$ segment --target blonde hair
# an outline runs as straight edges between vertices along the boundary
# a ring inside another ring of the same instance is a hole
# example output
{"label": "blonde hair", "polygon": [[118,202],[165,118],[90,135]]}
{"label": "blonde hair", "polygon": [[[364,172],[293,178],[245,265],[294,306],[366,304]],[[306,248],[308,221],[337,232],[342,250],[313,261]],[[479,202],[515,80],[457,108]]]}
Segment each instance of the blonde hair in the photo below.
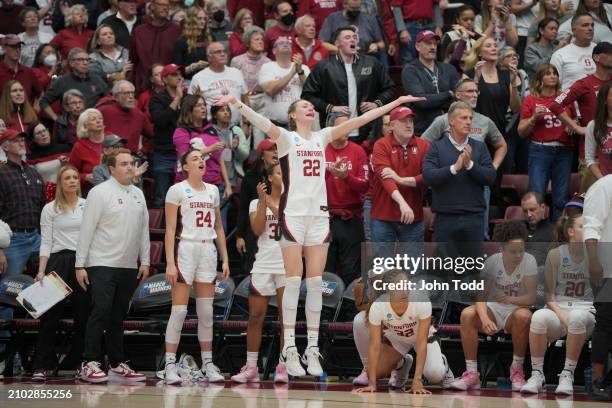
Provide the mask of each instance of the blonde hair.
{"label": "blonde hair", "polygon": [[[64,212],[68,209],[67,200],[61,182],[63,174],[68,171],[73,171],[77,174],[77,178],[79,177],[79,173],[78,169],[68,163],[60,168],[57,177],[57,185],[55,195],[54,204],[54,208],[56,212]],[[81,197],[81,190],[80,183],[78,183],[77,194],[78,197]]]}
{"label": "blonde hair", "polygon": [[74,13],[80,11],[84,13],[85,20],[84,25],[87,25],[88,19],[88,14],[87,10],[85,6],[81,4],[75,4],[69,8],[65,15],[65,26],[67,27],[71,27],[72,25],[72,18]]}
{"label": "blonde hair", "polygon": [[[89,43],[89,51],[91,52],[100,49],[100,45],[98,44],[99,36],[100,38],[100,33],[102,29],[106,28],[110,29],[116,41],[116,35],[113,28],[109,25],[105,24],[100,24],[102,25],[98,26],[93,35]],[[115,46],[119,49],[119,45],[115,43]]]}
{"label": "blonde hair", "polygon": [[288,114],[288,130],[296,130],[296,123],[294,119],[289,115],[295,111],[298,103],[306,100],[302,99],[298,99],[290,104],[287,114]]}
{"label": "blonde hair", "polygon": [[[536,21],[540,21],[546,17],[546,10],[545,6],[544,1],[541,1],[539,6],[539,10],[538,14],[537,19]],[[564,4],[559,0],[560,6],[555,17],[558,20],[565,15],[567,11],[566,6],[565,4]]]}
{"label": "blonde hair", "polygon": [[203,32],[197,26],[197,15],[202,11],[206,16],[206,12],[203,8],[195,7],[191,7],[186,10],[186,16],[184,21],[183,36],[185,39],[187,44],[188,52],[191,53],[196,46],[197,40],[204,40],[208,44],[213,41],[212,35],[211,35],[207,24]]}
{"label": "blonde hair", "polygon": [[495,38],[488,36],[483,36],[474,43],[472,47],[469,51],[467,55],[463,59],[463,65],[464,71],[470,70],[474,68],[480,57],[480,52],[483,46],[485,41],[489,39],[495,42]]}
{"label": "blonde hair", "polygon": [[87,124],[89,117],[92,113],[97,113],[103,118],[101,113],[98,109],[90,108],[83,111],[79,116],[77,123],[76,131],[78,139],[84,139],[89,137],[89,133],[87,128]]}

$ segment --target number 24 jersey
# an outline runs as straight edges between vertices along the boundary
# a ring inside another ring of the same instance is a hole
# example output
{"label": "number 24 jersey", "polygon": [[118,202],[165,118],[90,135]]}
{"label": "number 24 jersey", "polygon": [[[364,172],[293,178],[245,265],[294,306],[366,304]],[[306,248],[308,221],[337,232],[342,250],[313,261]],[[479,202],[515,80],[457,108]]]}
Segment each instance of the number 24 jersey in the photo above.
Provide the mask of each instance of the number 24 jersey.
{"label": "number 24 jersey", "polygon": [[180,235],[180,239],[200,241],[217,239],[217,235],[214,228],[215,224],[215,208],[220,205],[220,201],[219,190],[215,185],[204,183],[205,189],[202,191],[196,191],[186,180],[172,186],[168,191],[165,201],[178,206],[182,219],[182,227]]}
{"label": "number 24 jersey", "polygon": [[280,128],[280,137],[276,140],[283,178],[283,191],[281,199],[280,211],[282,215],[295,216],[328,216],[327,197],[325,178],[325,147],[331,140],[331,128],[328,127],[316,132],[312,132],[310,139],[305,139],[295,132],[291,132]]}

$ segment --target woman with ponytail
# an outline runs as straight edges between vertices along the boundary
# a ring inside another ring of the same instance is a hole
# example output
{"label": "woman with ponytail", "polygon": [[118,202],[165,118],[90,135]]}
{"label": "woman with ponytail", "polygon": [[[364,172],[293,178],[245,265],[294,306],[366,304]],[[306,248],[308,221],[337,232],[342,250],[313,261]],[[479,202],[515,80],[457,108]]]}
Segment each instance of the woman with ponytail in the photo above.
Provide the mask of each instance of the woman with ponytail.
{"label": "woman with ponytail", "polygon": [[566,357],[564,367],[559,377],[559,383],[555,391],[556,394],[573,395],[574,372],[584,344],[593,332],[595,321],[592,292],[586,254],[583,242],[583,216],[572,217],[564,216],[557,221],[557,241],[561,244],[549,252],[545,266],[545,287],[546,307],[535,312],[531,320],[529,338],[532,368],[531,376],[520,392],[537,393],[544,391],[545,378],[543,368],[547,344],[567,336],[566,341]]}

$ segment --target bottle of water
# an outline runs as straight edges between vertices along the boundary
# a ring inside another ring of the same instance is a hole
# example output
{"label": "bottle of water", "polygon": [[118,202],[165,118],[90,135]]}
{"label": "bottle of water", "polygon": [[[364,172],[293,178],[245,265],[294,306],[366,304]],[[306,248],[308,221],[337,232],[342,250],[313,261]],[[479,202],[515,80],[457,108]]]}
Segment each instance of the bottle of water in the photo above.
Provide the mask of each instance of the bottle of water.
{"label": "bottle of water", "polygon": [[323,383],[327,383],[328,381],[328,376],[326,372],[323,372],[319,377],[319,382]]}
{"label": "bottle of water", "polygon": [[591,392],[592,384],[592,371],[590,366],[584,370],[584,384],[586,394]]}
{"label": "bottle of water", "polygon": [[23,373],[23,369],[21,357],[19,352],[17,352],[14,357],[13,364],[13,376],[18,376],[22,374]]}

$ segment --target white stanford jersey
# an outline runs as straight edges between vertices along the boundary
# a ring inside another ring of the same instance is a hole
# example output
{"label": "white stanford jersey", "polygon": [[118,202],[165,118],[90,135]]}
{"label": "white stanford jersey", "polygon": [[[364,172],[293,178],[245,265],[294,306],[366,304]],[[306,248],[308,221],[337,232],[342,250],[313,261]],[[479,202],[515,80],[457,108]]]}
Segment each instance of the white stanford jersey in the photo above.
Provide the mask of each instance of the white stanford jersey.
{"label": "white stanford jersey", "polygon": [[533,255],[528,253],[524,253],[522,260],[511,274],[506,273],[502,257],[502,253],[497,253],[487,258],[484,264],[484,272],[488,277],[490,283],[494,284],[495,289],[499,290],[507,296],[515,297],[523,294],[523,277],[537,276],[537,263]]}
{"label": "white stanford jersey", "polygon": [[369,322],[374,325],[381,326],[384,334],[392,343],[397,342],[411,345],[415,345],[419,326],[419,321],[426,318],[430,317],[432,313],[432,306],[430,302],[409,302],[408,307],[403,315],[399,316],[394,312],[390,302],[379,299],[372,304],[369,311]]}
{"label": "white stanford jersey", "polygon": [[214,230],[215,222],[215,208],[220,205],[220,200],[218,188],[215,185],[204,183],[205,189],[202,191],[195,191],[186,180],[172,186],[168,191],[165,201],[172,204],[179,206],[180,213],[182,218],[182,229],[180,235],[180,239],[201,241],[217,239],[216,231]]}
{"label": "white stanford jersey", "polygon": [[325,147],[331,140],[331,128],[325,128],[317,132],[312,132],[310,140],[305,139],[295,132],[290,132],[280,127],[280,136],[276,142],[283,180],[283,191],[279,210],[282,216],[328,216],[327,197],[325,178]]}
{"label": "white stanford jersey", "polygon": [[575,306],[578,307],[583,306],[589,308],[592,306],[593,298],[593,294],[590,283],[590,277],[586,253],[581,263],[575,263],[570,256],[568,245],[565,244],[558,247],[559,253],[559,267],[556,278],[555,299],[561,307],[566,308]]}
{"label": "white stanford jersey", "polygon": [[[257,241],[258,249],[251,273],[285,274],[282,252],[279,243],[276,239],[278,220],[270,209],[266,207],[266,224],[263,233],[259,236]],[[255,199],[250,202],[249,209],[249,215],[257,211],[259,200]]]}

